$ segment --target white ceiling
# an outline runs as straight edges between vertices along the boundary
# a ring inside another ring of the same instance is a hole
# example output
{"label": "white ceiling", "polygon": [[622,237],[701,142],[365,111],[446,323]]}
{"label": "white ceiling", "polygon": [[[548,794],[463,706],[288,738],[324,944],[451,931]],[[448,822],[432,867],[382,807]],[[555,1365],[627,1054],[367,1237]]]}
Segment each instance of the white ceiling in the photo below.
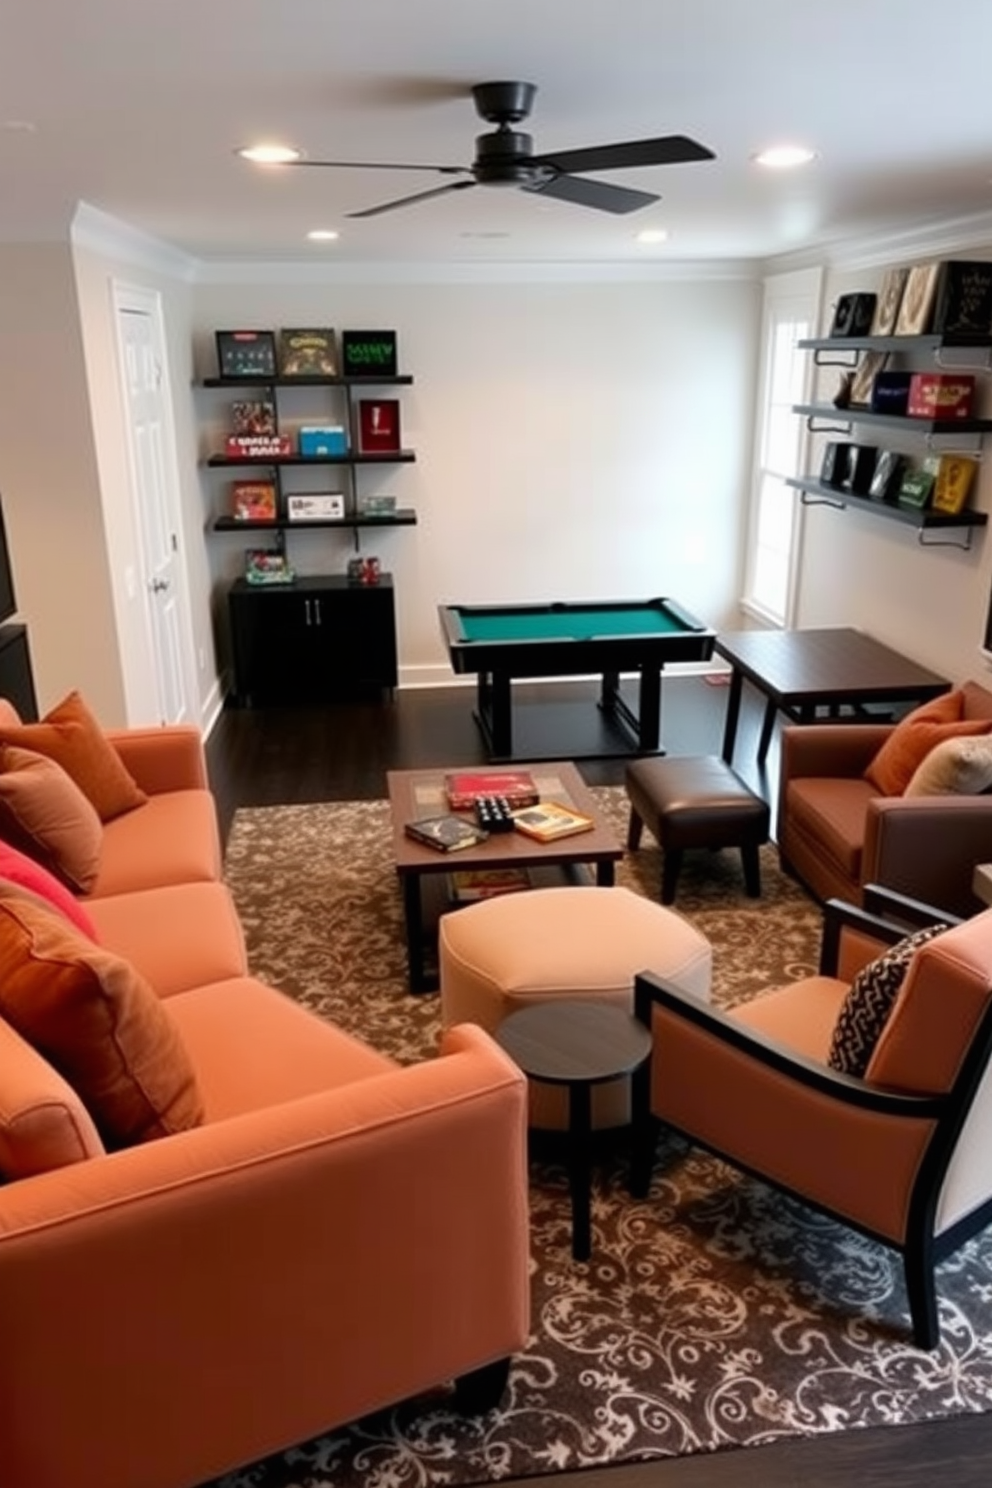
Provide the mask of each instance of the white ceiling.
{"label": "white ceiling", "polygon": [[[582,262],[765,257],[869,234],[885,234],[992,212],[992,2],[977,0],[826,0],[467,0],[107,0],[3,0],[0,31],[0,242],[63,239],[81,201],[197,258],[329,261],[493,260]],[[675,133],[690,135],[716,152],[715,162],[604,173],[603,179],[661,194],[661,201],[632,216],[613,216],[519,191],[477,187],[376,218],[349,222],[345,213],[444,183],[443,176],[384,170],[260,170],[235,156],[236,147],[264,138],[294,143],[313,157],[468,166],[482,130],[469,93],[472,83],[509,78],[537,83],[538,97],[527,125],[538,153]],[[749,159],[755,150],[787,139],[817,149],[815,163],[796,173],[764,173]],[[634,234],[647,226],[668,229],[667,244],[645,248]],[[306,242],[312,228],[338,229],[334,245]]]}

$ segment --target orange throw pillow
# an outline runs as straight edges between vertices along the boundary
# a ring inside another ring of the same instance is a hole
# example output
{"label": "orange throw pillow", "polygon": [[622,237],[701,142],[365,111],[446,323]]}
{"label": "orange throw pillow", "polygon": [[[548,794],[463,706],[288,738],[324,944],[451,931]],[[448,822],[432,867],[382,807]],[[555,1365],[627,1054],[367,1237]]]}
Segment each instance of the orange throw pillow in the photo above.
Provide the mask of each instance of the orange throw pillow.
{"label": "orange throw pillow", "polygon": [[94,806],[58,763],[38,753],[0,744],[0,839],[24,852],[67,884],[74,892],[87,894],[94,885],[99,873],[103,828]]}
{"label": "orange throw pillow", "polygon": [[78,692],[73,691],[38,723],[15,726],[0,724],[0,742],[32,750],[56,761],[82,790],[104,822],[145,803],[148,797],[137,785]]}
{"label": "orange throw pillow", "polygon": [[881,795],[894,796],[903,794],[920,763],[937,744],[950,737],[987,734],[992,730],[992,719],[963,719],[964,691],[957,689],[916,708],[898,723],[865,770],[864,777]]}
{"label": "orange throw pillow", "polygon": [[202,1124],[203,1108],[194,1070],[178,1031],[151,986],[127,961],[91,943],[55,911],[19,891],[0,885],[0,1014],[77,1092],[108,1149],[121,1148]]}

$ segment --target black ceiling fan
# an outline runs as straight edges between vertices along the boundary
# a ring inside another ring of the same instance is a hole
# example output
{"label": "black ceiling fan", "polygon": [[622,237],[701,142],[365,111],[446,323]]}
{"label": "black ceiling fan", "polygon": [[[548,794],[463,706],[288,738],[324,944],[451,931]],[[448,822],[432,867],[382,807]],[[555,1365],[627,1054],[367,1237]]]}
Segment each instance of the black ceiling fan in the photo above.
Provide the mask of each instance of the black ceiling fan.
{"label": "black ceiling fan", "polygon": [[471,91],[478,114],[497,128],[476,138],[476,155],[471,167],[300,159],[291,164],[310,167],[403,170],[419,170],[465,178],[346,215],[353,218],[371,217],[436,197],[477,186],[509,186],[617,215],[636,211],[660,199],[655,194],[583,178],[583,173],[709,160],[715,158],[712,151],[686,136],[675,135],[538,155],[533,153],[533,137],[512,127],[529,116],[537,89],[532,83],[502,81],[475,85]]}

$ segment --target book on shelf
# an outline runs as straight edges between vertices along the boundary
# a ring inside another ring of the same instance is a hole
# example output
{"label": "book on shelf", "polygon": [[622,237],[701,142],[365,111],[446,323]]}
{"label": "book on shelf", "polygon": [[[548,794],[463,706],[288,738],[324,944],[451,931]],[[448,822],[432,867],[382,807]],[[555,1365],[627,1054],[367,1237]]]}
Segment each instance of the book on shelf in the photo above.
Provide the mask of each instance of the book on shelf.
{"label": "book on shelf", "polygon": [[489,835],[465,818],[453,815],[441,815],[409,821],[405,825],[405,833],[416,841],[442,852],[452,852],[478,845],[487,839]]}
{"label": "book on shelf", "polygon": [[215,332],[219,371],[222,377],[243,378],[249,381],[275,376],[276,364],[274,335],[271,331],[249,330],[233,330]]}
{"label": "book on shelf", "polygon": [[369,331],[357,330],[343,330],[342,335],[342,358],[344,375],[350,377],[394,377],[397,373],[397,336],[394,330]]}
{"label": "book on shelf", "polygon": [[956,515],[963,511],[966,505],[978,466],[977,459],[955,454],[945,454],[940,456],[932,497],[933,510],[949,515]]}
{"label": "book on shelf", "polygon": [[334,330],[329,328],[284,328],[279,331],[278,354],[279,375],[283,377],[304,377],[309,376],[336,377],[339,372]]}
{"label": "book on shelf", "polygon": [[257,435],[232,433],[227,436],[225,444],[225,454],[227,458],[240,461],[257,459],[262,460],[286,457],[292,455],[292,441],[289,435],[283,434]]}
{"label": "book on shelf", "polygon": [[531,883],[529,873],[523,868],[502,868],[498,869],[462,870],[449,874],[449,896],[457,903],[469,903],[529,888]]}
{"label": "book on shelf", "polygon": [[594,829],[595,823],[591,817],[559,802],[545,801],[535,806],[513,812],[514,825],[517,830],[541,842],[550,842],[564,837]]}
{"label": "book on shelf", "polygon": [[539,793],[532,775],[525,771],[506,771],[478,772],[452,772],[445,776],[444,785],[448,803],[452,810],[471,810],[477,799],[484,796],[495,796],[504,798],[512,809],[537,805],[539,798]]}
{"label": "book on shelf", "polygon": [[274,482],[266,481],[237,481],[231,484],[231,513],[236,520],[248,522],[275,520],[277,513],[276,487]]}
{"label": "book on shelf", "polygon": [[360,399],[358,403],[359,423],[359,451],[365,453],[373,453],[381,451],[396,452],[400,451],[400,405],[398,399],[372,400]]}
{"label": "book on shelf", "polygon": [[277,432],[276,409],[273,401],[265,399],[235,400],[231,405],[231,426],[233,434],[259,436],[274,436]]}
{"label": "book on shelf", "polygon": [[245,554],[245,577],[248,583],[255,585],[264,585],[291,584],[295,578],[295,573],[289,564],[285,554],[275,549],[248,549]]}

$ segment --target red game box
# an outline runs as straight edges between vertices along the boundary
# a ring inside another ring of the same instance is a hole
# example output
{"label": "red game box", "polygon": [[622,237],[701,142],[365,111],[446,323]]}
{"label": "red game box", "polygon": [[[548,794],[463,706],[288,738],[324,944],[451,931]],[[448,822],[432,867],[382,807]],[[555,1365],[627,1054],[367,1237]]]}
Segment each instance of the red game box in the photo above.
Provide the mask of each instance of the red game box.
{"label": "red game box", "polygon": [[933,419],[966,419],[972,416],[976,380],[974,375],[953,373],[916,373],[911,378],[907,410],[909,416]]}

